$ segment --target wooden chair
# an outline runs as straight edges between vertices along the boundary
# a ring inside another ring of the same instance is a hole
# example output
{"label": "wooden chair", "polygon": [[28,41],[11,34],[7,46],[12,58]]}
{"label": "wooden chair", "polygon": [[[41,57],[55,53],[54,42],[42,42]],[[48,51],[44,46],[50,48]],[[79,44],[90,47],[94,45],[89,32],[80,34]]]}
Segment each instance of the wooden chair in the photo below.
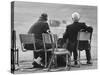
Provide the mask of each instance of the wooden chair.
{"label": "wooden chair", "polygon": [[[47,42],[48,44],[52,44],[52,49],[51,50],[52,50],[52,56],[50,60],[50,62],[48,66],[48,71],[50,71],[51,65],[54,59],[57,60],[57,55],[66,55],[66,67],[65,67],[66,70],[70,70],[70,54],[68,50],[66,50],[66,48],[59,48],[57,47],[57,40],[58,40],[58,38],[56,34],[52,34],[52,35],[51,34],[43,34],[43,42],[44,42],[45,51],[47,51],[45,45]],[[57,65],[57,61],[55,62],[55,65]],[[45,56],[45,58],[48,56]],[[46,53],[46,52],[45,53]],[[46,54],[47,55],[47,54]],[[46,61],[47,62],[47,61]]]}
{"label": "wooden chair", "polygon": [[80,47],[80,42],[88,41],[86,42],[88,42],[87,46],[89,44],[88,50],[89,49],[91,49],[91,41],[92,33],[90,32],[84,31],[86,32],[82,31],[79,31],[78,33],[77,42],[78,40],[77,44],[77,48],[79,56],[78,57],[79,59],[76,61],[79,61],[79,68],[81,63],[80,63],[80,53],[81,51],[87,49],[85,48],[80,48],[79,45]]}

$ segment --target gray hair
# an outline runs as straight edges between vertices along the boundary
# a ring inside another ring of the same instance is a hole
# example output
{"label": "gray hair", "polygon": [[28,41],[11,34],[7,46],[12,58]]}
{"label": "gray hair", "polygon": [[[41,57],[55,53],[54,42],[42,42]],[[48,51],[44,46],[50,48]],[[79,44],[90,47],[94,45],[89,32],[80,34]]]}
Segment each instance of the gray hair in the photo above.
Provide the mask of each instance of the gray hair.
{"label": "gray hair", "polygon": [[78,12],[74,12],[72,15],[72,19],[74,22],[78,22],[80,18],[80,14]]}

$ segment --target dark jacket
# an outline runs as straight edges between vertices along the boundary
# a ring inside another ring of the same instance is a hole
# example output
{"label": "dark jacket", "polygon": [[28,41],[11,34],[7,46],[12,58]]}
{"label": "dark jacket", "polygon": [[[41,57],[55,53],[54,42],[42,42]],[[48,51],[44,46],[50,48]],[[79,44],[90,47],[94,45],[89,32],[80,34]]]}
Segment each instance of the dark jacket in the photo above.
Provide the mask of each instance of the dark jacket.
{"label": "dark jacket", "polygon": [[68,25],[64,34],[63,37],[64,40],[68,39],[69,40],[68,45],[69,46],[67,46],[69,50],[75,50],[76,48],[77,42],[77,38],[78,32],[82,29],[83,29],[87,31],[92,32],[92,29],[90,27],[86,26],[86,24],[85,23],[75,22],[72,24]]}
{"label": "dark jacket", "polygon": [[42,33],[47,33],[47,30],[49,30],[49,27],[47,22],[41,19],[39,20],[30,28],[28,32],[29,34],[34,33],[35,34],[35,38],[38,39],[42,39]]}
{"label": "dark jacket", "polygon": [[66,29],[65,34],[64,32],[63,38],[65,39],[69,38],[68,39],[73,42],[77,40],[77,36],[79,31],[82,29],[86,29],[87,27],[85,23],[74,22],[74,23],[67,26]]}

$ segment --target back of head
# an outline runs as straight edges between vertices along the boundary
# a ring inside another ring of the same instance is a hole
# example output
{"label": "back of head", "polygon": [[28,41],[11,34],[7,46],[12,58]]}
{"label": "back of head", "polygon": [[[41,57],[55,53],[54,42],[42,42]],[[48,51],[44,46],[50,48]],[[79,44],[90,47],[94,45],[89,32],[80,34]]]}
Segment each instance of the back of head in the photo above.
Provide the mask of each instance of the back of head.
{"label": "back of head", "polygon": [[80,14],[78,12],[74,12],[72,15],[72,18],[73,22],[78,22],[80,18]]}
{"label": "back of head", "polygon": [[46,13],[42,13],[40,17],[40,19],[47,20],[48,15]]}

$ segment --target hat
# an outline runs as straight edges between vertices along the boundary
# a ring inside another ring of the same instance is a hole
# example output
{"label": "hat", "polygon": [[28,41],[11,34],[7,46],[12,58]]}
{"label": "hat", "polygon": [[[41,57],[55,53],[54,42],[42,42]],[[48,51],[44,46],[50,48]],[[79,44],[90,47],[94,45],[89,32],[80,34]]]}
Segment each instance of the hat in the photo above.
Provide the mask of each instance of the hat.
{"label": "hat", "polygon": [[78,22],[80,18],[80,14],[78,12],[74,12],[72,15],[72,18],[74,22]]}
{"label": "hat", "polygon": [[44,18],[47,19],[48,15],[46,13],[42,13],[40,17],[40,18]]}

